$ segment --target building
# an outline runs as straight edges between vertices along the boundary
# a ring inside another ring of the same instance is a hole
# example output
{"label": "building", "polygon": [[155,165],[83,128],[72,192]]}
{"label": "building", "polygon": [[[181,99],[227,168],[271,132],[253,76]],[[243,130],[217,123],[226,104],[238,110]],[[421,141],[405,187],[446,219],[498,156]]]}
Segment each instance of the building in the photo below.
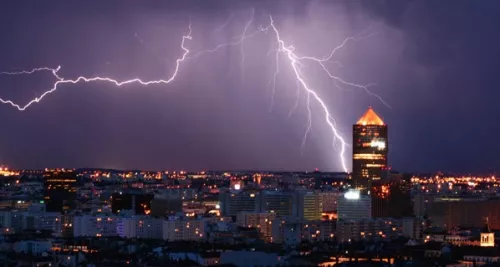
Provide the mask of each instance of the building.
{"label": "building", "polygon": [[261,184],[262,176],[261,174],[254,174],[252,178],[253,178],[253,181],[256,185],[260,185]]}
{"label": "building", "polygon": [[23,218],[23,229],[34,230],[43,230],[50,231],[56,235],[60,235],[62,230],[62,215],[57,212],[25,212],[22,214]]}
{"label": "building", "polygon": [[349,220],[350,221],[343,220],[339,220],[337,223],[336,236],[338,241],[343,242],[353,240],[360,240],[367,239],[369,240],[375,238],[389,239],[394,238],[402,234],[402,220],[391,218],[377,218],[375,219]]}
{"label": "building", "polygon": [[300,243],[302,239],[302,230],[303,226],[302,222],[288,217],[283,218],[278,218],[273,221],[272,226],[272,243],[282,243],[286,246],[292,246],[296,245]]}
{"label": "building", "polygon": [[67,211],[73,209],[76,205],[76,200],[77,182],[76,173],[72,171],[55,171],[53,172],[48,172],[44,174],[44,201],[46,205],[46,211],[51,212],[62,212]]}
{"label": "building", "polygon": [[151,214],[152,216],[161,217],[166,215],[170,215],[177,212],[182,212],[182,200],[178,197],[158,197],[158,195],[157,194],[153,200],[151,200]]}
{"label": "building", "polygon": [[430,210],[434,202],[435,198],[439,197],[440,195],[441,194],[433,193],[424,193],[420,192],[420,193],[415,194],[413,198],[413,205],[414,215],[418,217],[428,217],[430,212]]}
{"label": "building", "polygon": [[262,212],[272,212],[279,216],[290,216],[293,214],[293,210],[295,198],[294,192],[272,191],[262,191],[261,195],[260,204],[261,205],[259,210]]}
{"label": "building", "polygon": [[262,239],[268,242],[272,242],[272,222],[276,219],[276,214],[267,212],[263,213],[249,212],[240,212],[237,216],[237,224],[242,227],[257,228],[260,234]]}
{"label": "building", "polygon": [[480,246],[483,247],[494,247],[495,245],[495,241],[494,232],[492,231],[491,230],[489,226],[489,220],[487,216],[486,218],[486,222],[484,227],[481,231],[480,236]]}
{"label": "building", "polygon": [[43,253],[49,253],[52,247],[52,241],[48,240],[22,240],[24,241],[19,241],[14,243],[13,246],[13,250],[17,253],[24,253],[30,255],[40,255]]}
{"label": "building", "polygon": [[244,187],[244,182],[242,180],[236,179],[231,178],[230,183],[230,189],[236,191],[242,190]]}
{"label": "building", "polygon": [[192,252],[169,252],[168,255],[171,260],[178,261],[182,261],[188,259],[195,262],[201,266],[214,266],[219,264],[220,260],[220,252],[202,252],[198,253]]}
{"label": "building", "polygon": [[155,198],[168,199],[173,198],[177,198],[183,200],[189,200],[198,199],[198,190],[194,188],[168,188],[164,189],[158,190],[158,194],[156,194]]}
{"label": "building", "polygon": [[29,212],[13,210],[9,210],[5,211],[0,211],[0,227],[5,228],[13,229],[17,232],[21,232],[23,230],[40,230],[49,231],[56,235],[61,234],[62,221],[62,217],[61,213],[57,212]]}
{"label": "building", "polygon": [[441,227],[450,230],[456,227],[476,228],[480,228],[484,226],[484,218],[489,217],[488,224],[492,229],[500,229],[500,198],[496,197],[492,198],[461,197],[457,196],[442,196],[440,197],[436,197],[429,211],[429,218],[433,226]]}
{"label": "building", "polygon": [[149,215],[151,212],[151,202],[155,196],[153,194],[135,193],[127,193],[119,192],[121,193],[116,193],[112,195],[111,206],[113,214],[117,214],[124,211],[130,211],[134,215]]}
{"label": "building", "polygon": [[366,112],[353,127],[353,159],[352,172],[353,186],[363,191],[369,190],[371,181],[381,179],[383,175],[383,171],[387,168],[388,144],[388,133],[387,126],[379,116],[370,107]]}
{"label": "building", "polygon": [[297,191],[296,194],[296,214],[297,218],[304,220],[321,220],[322,213],[323,209],[322,197],[320,196],[319,192],[311,191]]}
{"label": "building", "polygon": [[330,240],[334,238],[335,237],[336,227],[336,220],[325,220],[320,222],[320,234],[319,239],[324,240]]}
{"label": "building", "polygon": [[82,236],[87,237],[98,237],[117,236],[117,216],[95,215],[82,215],[78,216],[73,216],[73,236],[76,237]]}
{"label": "building", "polygon": [[338,191],[324,191],[319,193],[322,199],[323,208],[323,212],[335,212],[337,211],[338,199],[344,196],[343,195],[342,193]]}
{"label": "building", "polygon": [[371,188],[370,193],[372,200],[372,218],[385,217],[400,218],[413,216],[413,205],[410,193],[411,187],[411,183],[401,180],[385,181],[387,180],[380,180],[371,182]]}
{"label": "building", "polygon": [[131,217],[127,217],[119,218],[117,222],[117,226],[116,230],[118,235],[123,238],[129,238],[152,239],[162,239],[163,235],[163,219],[152,218],[148,216],[133,216]]}
{"label": "building", "polygon": [[401,219],[402,221],[402,232],[403,236],[408,237],[412,239],[421,240],[423,237],[425,222],[423,218],[421,217],[406,217]]}
{"label": "building", "polygon": [[30,212],[46,212],[46,205],[44,201],[42,199],[39,203],[37,202],[33,202],[27,207],[27,211]]}
{"label": "building", "polygon": [[68,214],[63,214],[62,219],[62,228],[61,233],[62,237],[69,238],[73,237],[73,226],[74,214],[70,213],[66,213]]}
{"label": "building", "polygon": [[173,216],[163,221],[163,239],[169,241],[179,241],[183,240],[188,241],[197,241],[201,240],[205,238],[205,225],[206,221],[199,219],[191,219],[175,217]]}
{"label": "building", "polygon": [[278,266],[282,264],[281,258],[278,254],[274,253],[268,253],[260,251],[223,251],[220,256],[220,264],[230,266],[230,265],[237,266],[245,267],[264,266]]}
{"label": "building", "polygon": [[344,196],[338,199],[338,219],[347,221],[350,220],[362,220],[371,218],[371,197],[367,195],[362,195],[359,191],[355,190],[350,190],[344,194]]}
{"label": "building", "polygon": [[224,191],[219,194],[220,203],[222,215],[227,216],[236,216],[240,212],[254,212],[260,210],[259,196],[259,192],[249,191],[242,191],[240,190],[236,191]]}

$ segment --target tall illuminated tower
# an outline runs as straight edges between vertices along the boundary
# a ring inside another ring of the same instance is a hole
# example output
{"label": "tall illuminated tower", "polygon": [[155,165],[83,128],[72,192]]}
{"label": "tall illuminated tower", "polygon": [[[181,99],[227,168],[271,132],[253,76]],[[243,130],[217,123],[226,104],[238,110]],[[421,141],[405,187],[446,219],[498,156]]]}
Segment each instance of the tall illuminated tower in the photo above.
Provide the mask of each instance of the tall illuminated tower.
{"label": "tall illuminated tower", "polygon": [[383,172],[387,165],[388,145],[388,133],[387,126],[379,116],[378,116],[370,106],[369,108],[353,127],[353,173],[352,171],[353,186],[365,192],[369,190],[371,181],[376,180],[380,180]]}

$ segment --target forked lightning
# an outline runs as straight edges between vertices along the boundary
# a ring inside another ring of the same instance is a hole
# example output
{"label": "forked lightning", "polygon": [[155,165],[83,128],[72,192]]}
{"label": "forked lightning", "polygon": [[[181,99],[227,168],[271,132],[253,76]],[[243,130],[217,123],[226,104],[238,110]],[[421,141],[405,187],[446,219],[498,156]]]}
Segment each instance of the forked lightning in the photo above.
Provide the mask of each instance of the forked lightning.
{"label": "forked lightning", "polygon": [[[277,76],[280,71],[279,64],[280,59],[283,58],[289,66],[294,79],[297,84],[297,90],[302,89],[306,94],[306,107],[308,114],[307,127],[301,144],[302,148],[306,142],[308,134],[312,127],[312,112],[310,106],[312,101],[318,104],[324,114],[323,114],[325,122],[328,125],[332,135],[333,147],[335,150],[337,140],[340,145],[339,157],[342,169],[347,172],[348,170],[345,158],[345,152],[348,145],[336,127],[334,117],[325,102],[316,90],[309,85],[305,76],[302,72],[302,61],[311,61],[319,65],[329,78],[333,79],[337,86],[343,85],[364,90],[369,94],[376,97],[383,103],[388,106],[386,102],[379,96],[373,93],[369,89],[371,85],[362,85],[347,81],[340,77],[335,75],[326,67],[325,63],[331,61],[335,53],[342,48],[350,41],[361,40],[368,36],[346,38],[341,44],[334,48],[327,56],[320,58],[308,56],[299,56],[292,45],[287,44],[281,35],[271,15],[269,18],[271,23],[266,27],[260,27],[252,33],[248,33],[249,27],[253,23],[254,13],[252,9],[251,17],[245,25],[242,34],[236,40],[226,43],[221,44],[212,49],[203,50],[194,54],[188,55],[192,52],[186,47],[186,41],[192,39],[191,32],[191,23],[188,27],[189,31],[187,35],[183,36],[180,47],[183,52],[181,56],[176,61],[174,71],[168,79],[145,81],[137,78],[121,81],[108,77],[87,77],[81,76],[74,79],[67,79],[60,76],[59,73],[61,67],[54,68],[46,67],[38,68],[16,72],[0,72],[3,75],[28,75],[37,72],[46,71],[51,72],[56,79],[52,87],[37,97],[33,99],[24,105],[18,104],[11,100],[0,98],[1,103],[10,105],[20,111],[24,111],[33,104],[39,102],[48,95],[54,92],[63,84],[74,84],[82,82],[108,82],[120,86],[135,83],[142,85],[161,84],[168,84],[175,80],[179,72],[182,63],[208,53],[214,53],[225,47],[239,45],[241,54],[241,63],[244,64],[245,57],[243,48],[243,44],[246,39],[252,38],[261,33],[267,33],[270,29],[276,39],[277,46],[275,59],[276,69],[272,77],[272,100],[273,102]],[[296,101],[289,115],[290,116],[295,108],[299,105]],[[299,96],[299,91],[297,91],[297,101]],[[221,26],[215,30],[220,30]],[[340,61],[335,63],[340,65]]]}

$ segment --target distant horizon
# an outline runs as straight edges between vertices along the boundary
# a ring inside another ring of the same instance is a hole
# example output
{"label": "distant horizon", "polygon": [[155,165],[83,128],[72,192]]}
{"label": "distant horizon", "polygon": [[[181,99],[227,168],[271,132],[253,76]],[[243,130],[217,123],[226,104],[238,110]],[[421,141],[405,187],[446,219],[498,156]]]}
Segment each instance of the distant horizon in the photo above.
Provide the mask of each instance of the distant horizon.
{"label": "distant horizon", "polygon": [[[185,172],[189,174],[195,173],[206,172],[207,174],[212,172],[219,173],[229,172],[234,173],[307,173],[311,173],[340,174],[351,174],[351,172],[333,171],[311,170],[263,170],[239,169],[231,170],[233,169],[211,170],[198,170],[176,169],[151,170],[145,169],[139,169],[133,168],[129,169],[113,168],[87,167],[58,167],[36,168],[11,168],[2,164],[2,168],[8,167],[7,168],[12,171],[43,171],[46,169],[53,170],[57,169],[74,170],[98,170],[105,171],[128,172],[176,172]],[[393,170],[389,171],[403,175],[407,174],[417,175],[436,175],[439,173],[443,173],[444,175],[473,176],[495,176],[500,173],[500,172],[476,173],[442,172],[443,171],[427,172],[423,171],[417,172]]]}

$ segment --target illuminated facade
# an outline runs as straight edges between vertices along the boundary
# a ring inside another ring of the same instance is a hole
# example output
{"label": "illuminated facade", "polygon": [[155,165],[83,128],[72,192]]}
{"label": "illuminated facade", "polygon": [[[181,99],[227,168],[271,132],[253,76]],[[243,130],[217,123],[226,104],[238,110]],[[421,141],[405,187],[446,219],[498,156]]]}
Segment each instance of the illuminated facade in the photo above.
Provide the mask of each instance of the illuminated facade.
{"label": "illuminated facade", "polygon": [[381,180],[383,172],[387,166],[388,144],[388,135],[387,126],[377,114],[370,107],[366,112],[353,127],[353,169],[352,178],[354,187],[364,191],[368,190],[372,180]]}
{"label": "illuminated facade", "polygon": [[130,238],[153,239],[157,239],[163,236],[163,219],[158,218],[154,218],[147,216],[133,216],[131,217],[124,217],[117,219],[116,226],[116,231],[119,236],[123,238]]}
{"label": "illuminated facade", "polygon": [[483,247],[493,247],[495,246],[495,242],[494,232],[492,232],[489,226],[488,221],[488,217],[486,217],[486,222],[485,226],[482,230],[480,236],[480,246]]}
{"label": "illuminated facade", "polygon": [[338,199],[338,208],[337,206],[338,214],[338,219],[341,220],[351,221],[352,220],[360,220],[371,219],[371,212],[372,208],[371,199],[369,196],[360,194],[360,192],[356,190],[350,190],[345,193],[344,196]]}
{"label": "illuminated facade", "polygon": [[167,220],[163,220],[163,226],[162,230],[163,234],[163,239],[170,241],[179,241],[183,240],[198,241],[205,238],[205,230],[206,220],[190,220],[174,217],[172,217]]}
{"label": "illuminated facade", "polygon": [[117,236],[117,223],[118,219],[116,216],[94,215],[87,214],[73,217],[73,236],[76,237],[84,236],[87,237],[100,237]]}
{"label": "illuminated facade", "polygon": [[308,220],[312,221],[321,219],[323,208],[322,198],[318,192],[310,191],[302,192],[298,191],[296,195],[297,196],[296,201],[296,213],[297,217],[304,220]]}

